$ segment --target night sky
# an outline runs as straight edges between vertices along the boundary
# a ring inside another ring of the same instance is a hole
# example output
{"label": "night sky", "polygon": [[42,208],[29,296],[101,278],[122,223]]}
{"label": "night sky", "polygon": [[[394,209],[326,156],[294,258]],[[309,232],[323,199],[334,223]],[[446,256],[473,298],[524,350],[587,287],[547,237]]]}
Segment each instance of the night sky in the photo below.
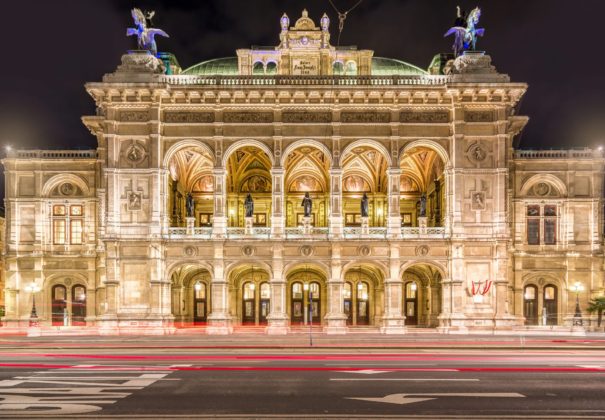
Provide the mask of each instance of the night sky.
{"label": "night sky", "polygon": [[[32,0],[4,1],[0,12],[3,62],[0,68],[0,145],[10,145],[16,148],[95,148],[97,143],[80,122],[80,116],[94,114],[94,104],[82,85],[87,81],[100,81],[103,74],[114,70],[126,50],[135,48],[137,40],[125,36],[126,28],[131,25],[130,8],[155,9],[154,26],[164,29],[172,38],[158,38],[159,50],[174,52],[183,68],[207,59],[235,55],[235,50],[253,45],[274,45],[278,44],[279,18],[286,11],[293,24],[305,6],[317,24],[324,11],[332,18],[332,42],[336,42],[337,16],[328,0],[152,0],[137,2],[118,0]],[[531,118],[520,143],[522,148],[547,148],[594,147],[605,143],[605,65],[604,40],[605,0],[483,0],[478,4],[484,9],[479,26],[486,28],[486,34],[477,46],[491,55],[498,70],[511,76],[513,81],[527,82],[530,86],[520,111]],[[364,0],[347,18],[340,44],[375,50],[375,55],[402,59],[425,69],[436,52],[449,52],[452,40],[442,36],[453,22],[457,3],[469,11],[477,1],[458,0]],[[358,0],[332,0],[342,11],[351,7]]]}

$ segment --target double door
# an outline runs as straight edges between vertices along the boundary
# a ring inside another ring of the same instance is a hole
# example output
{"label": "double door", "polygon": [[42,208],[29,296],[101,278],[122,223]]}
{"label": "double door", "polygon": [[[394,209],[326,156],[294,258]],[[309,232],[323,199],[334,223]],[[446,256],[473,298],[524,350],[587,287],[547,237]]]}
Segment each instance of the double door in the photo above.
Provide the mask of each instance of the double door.
{"label": "double door", "polygon": [[254,282],[247,282],[243,285],[242,300],[242,324],[253,325],[262,324],[266,324],[270,311],[270,285],[266,282],[261,283],[259,288]]}

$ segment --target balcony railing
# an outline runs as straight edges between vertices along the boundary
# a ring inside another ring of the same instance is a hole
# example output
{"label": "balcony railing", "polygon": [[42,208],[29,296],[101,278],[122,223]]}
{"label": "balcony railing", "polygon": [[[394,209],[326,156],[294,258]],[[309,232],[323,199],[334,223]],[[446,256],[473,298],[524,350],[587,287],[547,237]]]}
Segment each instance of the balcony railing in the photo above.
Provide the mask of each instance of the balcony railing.
{"label": "balcony railing", "polygon": [[[279,239],[294,240],[298,239],[307,240],[329,240],[331,237],[328,227],[311,227],[309,232],[305,232],[303,226],[299,227],[288,227],[284,229],[284,234],[279,237]],[[271,227],[255,227],[247,232],[245,228],[237,227],[227,227],[226,235],[220,239],[278,239],[271,234]],[[196,227],[189,231],[184,227],[169,227],[167,238],[177,240],[203,239],[208,240],[213,238],[213,229],[210,227]],[[401,235],[403,239],[441,239],[446,238],[446,232],[444,227],[403,227],[401,230]],[[386,227],[370,227],[366,232],[360,227],[345,227],[343,230],[343,239],[363,240],[364,239],[386,239],[389,235]]]}
{"label": "balcony railing", "polygon": [[343,235],[345,239],[385,239],[387,236],[387,229],[383,227],[369,227],[365,233],[363,228],[359,227],[345,227],[344,230]]}
{"label": "balcony railing", "polygon": [[248,76],[244,75],[232,76],[210,76],[188,75],[160,75],[160,82],[176,85],[234,86],[246,86],[250,85],[271,86],[316,85],[351,86],[380,86],[403,85],[446,85],[450,80],[450,76],[432,75],[383,76],[304,76],[282,75],[264,76],[260,75]]}
{"label": "balcony railing", "polygon": [[446,232],[444,227],[428,227],[424,228],[418,227],[402,227],[401,234],[403,239],[421,239],[419,238],[435,239],[446,238]]}

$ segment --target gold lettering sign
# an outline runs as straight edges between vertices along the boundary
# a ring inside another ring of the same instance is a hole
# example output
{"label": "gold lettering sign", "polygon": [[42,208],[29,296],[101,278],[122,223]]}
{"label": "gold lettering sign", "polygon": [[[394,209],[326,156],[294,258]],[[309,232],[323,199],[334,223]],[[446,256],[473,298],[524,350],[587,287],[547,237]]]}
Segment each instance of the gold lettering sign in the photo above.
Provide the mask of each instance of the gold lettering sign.
{"label": "gold lettering sign", "polygon": [[465,121],[470,122],[492,122],[494,119],[494,115],[492,111],[466,111],[464,115],[465,117]]}
{"label": "gold lettering sign", "polygon": [[299,59],[295,58],[292,62],[292,75],[318,75],[318,66],[317,59],[309,58],[303,58]]}
{"label": "gold lettering sign", "polygon": [[164,113],[164,121],[167,123],[211,123],[215,121],[214,113],[210,112],[182,112],[168,111]]}

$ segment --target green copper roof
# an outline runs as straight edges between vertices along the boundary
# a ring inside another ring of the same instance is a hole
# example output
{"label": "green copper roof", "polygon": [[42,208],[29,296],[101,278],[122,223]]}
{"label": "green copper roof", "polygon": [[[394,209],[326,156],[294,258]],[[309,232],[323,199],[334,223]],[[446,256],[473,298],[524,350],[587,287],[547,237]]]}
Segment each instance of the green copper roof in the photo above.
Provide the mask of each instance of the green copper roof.
{"label": "green copper roof", "polygon": [[[237,57],[226,57],[206,61],[199,63],[184,70],[181,74],[188,75],[210,76],[217,75],[231,76],[232,75],[238,75],[238,66]],[[428,74],[425,70],[400,60],[380,57],[372,57],[372,70],[371,74],[374,76],[386,76],[397,75],[401,76],[414,75],[424,75]]]}
{"label": "green copper roof", "polygon": [[186,69],[181,74],[187,75],[210,76],[216,75],[233,76],[238,75],[238,62],[237,57],[227,57],[223,58],[219,58],[201,62]]}
{"label": "green copper roof", "polygon": [[396,75],[400,76],[417,75],[427,75],[428,72],[418,67],[400,60],[380,57],[372,57],[372,63],[371,76],[387,76]]}

